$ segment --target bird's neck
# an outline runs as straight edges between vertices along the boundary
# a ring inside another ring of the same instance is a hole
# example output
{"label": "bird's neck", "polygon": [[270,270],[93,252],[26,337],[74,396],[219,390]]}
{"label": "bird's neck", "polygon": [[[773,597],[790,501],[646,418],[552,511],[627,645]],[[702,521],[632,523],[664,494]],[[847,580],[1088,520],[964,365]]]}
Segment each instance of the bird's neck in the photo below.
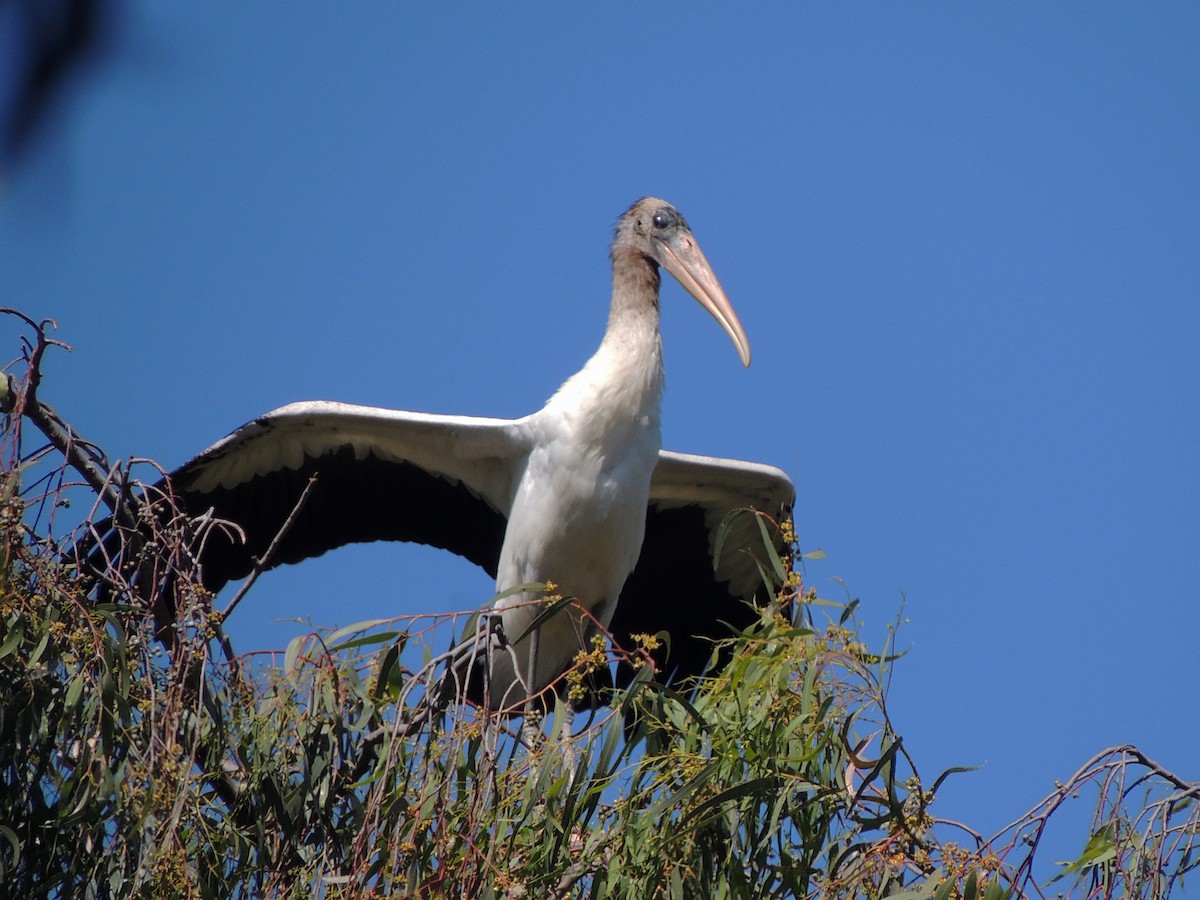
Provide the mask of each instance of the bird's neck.
{"label": "bird's neck", "polygon": [[564,385],[549,404],[569,403],[589,417],[609,420],[612,424],[637,422],[658,432],[661,400],[664,382],[659,321],[658,294],[660,279],[657,267],[639,254],[629,254],[629,258],[614,257],[612,302],[606,332],[600,347],[583,368]]}

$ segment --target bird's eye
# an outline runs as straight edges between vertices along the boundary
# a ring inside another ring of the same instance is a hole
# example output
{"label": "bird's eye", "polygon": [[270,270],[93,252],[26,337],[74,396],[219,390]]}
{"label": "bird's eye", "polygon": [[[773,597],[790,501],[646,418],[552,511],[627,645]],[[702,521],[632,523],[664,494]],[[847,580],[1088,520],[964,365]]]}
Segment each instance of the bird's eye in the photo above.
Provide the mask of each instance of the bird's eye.
{"label": "bird's eye", "polygon": [[673,224],[674,218],[668,211],[659,211],[654,214],[652,218],[654,225],[657,229],[664,229]]}

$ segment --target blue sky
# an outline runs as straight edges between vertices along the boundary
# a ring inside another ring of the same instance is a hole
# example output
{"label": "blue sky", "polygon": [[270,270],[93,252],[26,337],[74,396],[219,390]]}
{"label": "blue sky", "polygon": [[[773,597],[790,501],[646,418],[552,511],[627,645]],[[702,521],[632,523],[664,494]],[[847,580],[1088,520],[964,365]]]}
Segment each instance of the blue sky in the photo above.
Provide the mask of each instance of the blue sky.
{"label": "blue sky", "polygon": [[[1187,4],[957,5],[816,5],[732,13],[702,4],[485,11],[447,5],[428,13],[388,6],[129,5],[121,10],[112,57],[69,93],[24,167],[7,173],[0,200],[0,303],[57,319],[74,353],[49,359],[43,397],[113,457],[150,456],[173,468],[245,420],[292,400],[321,398],[428,411],[517,417],[536,408],[589,356],[602,335],[609,291],[607,245],[614,218],[640,195],[666,196],[687,216],[750,334],[755,363],[744,371],[721,329],[673,283],[664,291],[665,445],[672,449],[775,463],[795,478],[800,542],[829,554],[805,573],[824,596],[861,596],[864,633],[878,643],[903,602],[902,647],[891,690],[892,717],[927,779],[948,765],[987,765],[944,786],[936,811],[989,832],[1025,811],[1099,748],[1130,741],[1187,778],[1200,778],[1195,654],[1200,576],[1200,361],[1200,10]],[[298,630],[285,615],[330,625],[401,613],[475,607],[491,595],[487,577],[436,551],[379,546],[353,549],[266,577],[237,612],[231,634],[240,648],[281,646]],[[18,327],[5,322],[0,340],[16,355]],[[1083,844],[1078,830],[1058,858]]]}

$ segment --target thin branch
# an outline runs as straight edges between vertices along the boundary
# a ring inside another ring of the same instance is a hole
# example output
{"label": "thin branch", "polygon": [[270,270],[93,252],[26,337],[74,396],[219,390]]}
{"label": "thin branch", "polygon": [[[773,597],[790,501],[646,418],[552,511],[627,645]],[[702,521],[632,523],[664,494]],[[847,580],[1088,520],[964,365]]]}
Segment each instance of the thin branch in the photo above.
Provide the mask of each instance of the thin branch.
{"label": "thin branch", "polygon": [[19,311],[6,307],[0,307],[0,313],[18,317],[33,329],[36,335],[36,342],[30,347],[27,342],[25,358],[28,365],[28,374],[13,403],[13,409],[31,421],[106,503],[120,523],[123,511],[121,492],[113,486],[110,472],[103,470],[98,463],[103,458],[98,454],[89,454],[86,449],[95,447],[82,438],[50,407],[39,400],[37,392],[41,382],[41,362],[46,351],[51,345],[70,351],[70,345],[46,336],[47,326],[57,328],[57,323],[51,319],[37,321]]}
{"label": "thin branch", "polygon": [[270,567],[270,563],[282,542],[295,523],[299,514],[306,503],[317,481],[319,473],[314,473],[309,479],[303,491],[287,517],[275,535],[264,554],[256,560],[253,568],[225,609],[218,617],[218,622],[223,624],[252,587],[260,575]]}

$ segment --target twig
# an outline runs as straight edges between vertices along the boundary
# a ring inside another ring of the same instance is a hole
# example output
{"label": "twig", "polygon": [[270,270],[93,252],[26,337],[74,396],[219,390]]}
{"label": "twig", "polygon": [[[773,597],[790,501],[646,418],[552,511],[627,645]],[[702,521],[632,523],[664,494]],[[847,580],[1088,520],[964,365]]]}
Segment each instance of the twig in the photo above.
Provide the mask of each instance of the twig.
{"label": "twig", "polygon": [[18,317],[33,329],[37,337],[36,342],[27,348],[28,375],[14,403],[14,411],[30,420],[104,501],[110,508],[120,524],[128,524],[133,519],[122,521],[123,505],[121,501],[121,492],[114,487],[109,473],[102,470],[84,448],[93,446],[81,437],[57,415],[53,409],[39,400],[37,393],[41,380],[40,364],[46,351],[52,345],[70,351],[71,347],[63,342],[47,337],[46,326],[57,328],[57,323],[52,319],[37,321],[19,311],[6,307],[0,307],[0,313]]}
{"label": "twig", "polygon": [[237,606],[246,595],[261,574],[270,567],[270,563],[278,548],[296,521],[300,512],[306,503],[317,481],[319,473],[314,473],[309,479],[303,491],[287,517],[273,538],[265,553],[255,561],[254,567],[224,611],[218,615],[218,622],[223,624]]}

